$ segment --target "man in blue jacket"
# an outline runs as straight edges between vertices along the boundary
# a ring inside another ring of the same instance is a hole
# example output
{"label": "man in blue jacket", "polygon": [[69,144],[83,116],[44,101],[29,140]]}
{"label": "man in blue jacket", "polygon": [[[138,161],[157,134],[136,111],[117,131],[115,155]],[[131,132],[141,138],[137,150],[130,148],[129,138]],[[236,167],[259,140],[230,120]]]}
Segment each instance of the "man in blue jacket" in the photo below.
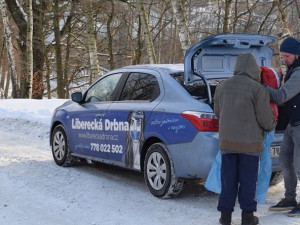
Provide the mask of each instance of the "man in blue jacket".
{"label": "man in blue jacket", "polygon": [[285,192],[285,197],[277,204],[270,207],[270,211],[282,211],[291,210],[287,215],[293,217],[300,216],[300,203],[297,205],[296,197],[297,173],[300,179],[300,56],[300,42],[296,39],[292,37],[287,37],[282,43],[280,47],[280,52],[283,62],[287,68],[287,71],[284,79],[284,83],[280,89],[276,90],[268,86],[267,87],[271,100],[278,104],[284,104],[284,108],[288,115],[289,123],[285,132],[279,157],[284,176]]}

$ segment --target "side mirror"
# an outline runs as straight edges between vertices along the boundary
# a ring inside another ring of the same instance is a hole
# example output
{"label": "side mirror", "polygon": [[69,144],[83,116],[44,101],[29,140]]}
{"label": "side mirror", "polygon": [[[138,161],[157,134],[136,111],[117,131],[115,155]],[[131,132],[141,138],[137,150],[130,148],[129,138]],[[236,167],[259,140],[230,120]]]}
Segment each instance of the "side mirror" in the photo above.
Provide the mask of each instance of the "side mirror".
{"label": "side mirror", "polygon": [[82,101],[82,97],[83,97],[81,92],[75,92],[71,94],[71,97],[72,101],[79,103]]}

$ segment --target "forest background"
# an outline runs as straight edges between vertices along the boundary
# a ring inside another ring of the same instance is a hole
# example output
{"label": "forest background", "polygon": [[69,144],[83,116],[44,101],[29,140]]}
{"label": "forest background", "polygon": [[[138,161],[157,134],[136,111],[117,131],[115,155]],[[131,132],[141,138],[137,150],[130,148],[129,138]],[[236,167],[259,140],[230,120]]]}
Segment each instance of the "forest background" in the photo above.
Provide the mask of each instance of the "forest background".
{"label": "forest background", "polygon": [[112,69],[128,65],[151,63],[183,63],[185,51],[193,44],[210,35],[222,33],[252,33],[276,36],[279,41],[273,46],[276,58],[274,62],[277,66],[281,65],[278,50],[278,44],[288,36],[300,37],[299,31],[300,3],[296,0],[130,0],[0,0],[0,98],[69,98],[71,93],[76,90],[83,90],[97,78]]}

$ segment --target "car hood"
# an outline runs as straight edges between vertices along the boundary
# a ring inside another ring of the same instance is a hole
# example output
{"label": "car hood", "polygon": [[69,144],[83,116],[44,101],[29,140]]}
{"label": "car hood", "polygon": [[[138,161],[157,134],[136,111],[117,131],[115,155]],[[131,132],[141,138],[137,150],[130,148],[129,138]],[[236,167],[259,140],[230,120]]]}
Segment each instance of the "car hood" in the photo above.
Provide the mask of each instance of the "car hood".
{"label": "car hood", "polygon": [[206,38],[190,47],[186,52],[184,62],[184,79],[186,84],[192,83],[198,80],[200,76],[204,80],[211,78],[224,78],[232,76],[236,60],[238,54],[243,53],[251,52],[256,59],[259,66],[265,66],[270,67],[273,53],[273,50],[268,45],[269,43],[278,41],[276,37],[256,34],[222,34],[218,35],[212,36]]}

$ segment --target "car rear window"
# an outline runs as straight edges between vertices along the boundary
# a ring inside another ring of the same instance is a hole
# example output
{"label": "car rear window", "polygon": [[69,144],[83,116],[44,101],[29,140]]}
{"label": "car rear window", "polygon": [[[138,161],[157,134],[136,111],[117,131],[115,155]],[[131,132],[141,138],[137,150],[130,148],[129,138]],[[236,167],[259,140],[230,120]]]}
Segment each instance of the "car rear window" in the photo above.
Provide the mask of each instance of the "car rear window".
{"label": "car rear window", "polygon": [[184,74],[182,71],[181,73],[177,73],[169,74],[183,87],[184,87],[187,92],[192,96],[197,99],[206,99],[208,98],[208,94],[206,86],[203,80],[198,80],[200,81],[192,84],[187,85],[185,84],[184,83]]}
{"label": "car rear window", "polygon": [[128,78],[125,85],[120,98],[121,101],[130,100],[141,101],[139,100],[146,101],[151,101],[158,97],[160,93],[159,90],[159,86],[156,77],[150,74],[140,73],[131,73]]}
{"label": "car rear window", "polygon": [[[208,92],[207,87],[203,79],[199,77],[199,80],[196,82],[195,83],[186,85],[184,82],[184,73],[182,72],[178,73],[176,73],[170,74],[180,85],[184,87],[187,92],[192,96],[197,99],[201,99],[206,100],[208,99]],[[213,98],[215,91],[215,90],[218,84],[224,80],[225,79],[212,79],[208,81],[210,86],[211,95]]]}

